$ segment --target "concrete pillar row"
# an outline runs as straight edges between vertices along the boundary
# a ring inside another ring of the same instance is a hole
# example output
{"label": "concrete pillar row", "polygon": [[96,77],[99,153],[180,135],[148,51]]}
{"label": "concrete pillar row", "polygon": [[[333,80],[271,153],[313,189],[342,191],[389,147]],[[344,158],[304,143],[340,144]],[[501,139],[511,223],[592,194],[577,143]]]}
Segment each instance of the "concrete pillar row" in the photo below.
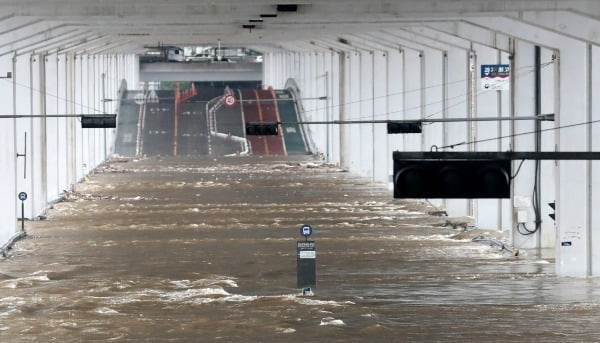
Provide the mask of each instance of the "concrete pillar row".
{"label": "concrete pillar row", "polygon": [[[15,141],[16,153],[24,154],[26,144],[29,151],[26,157],[20,157],[16,158],[16,177],[15,181],[18,192],[24,191],[28,194],[32,194],[32,184],[28,181],[32,178],[26,178],[25,172],[30,175],[33,165],[31,157],[36,155],[33,152],[30,136],[34,133],[31,130],[31,120],[23,118],[15,120]],[[32,75],[31,60],[28,56],[14,56],[13,63],[15,72],[12,79],[14,87],[15,101],[16,106],[13,108],[14,114],[21,115],[27,115],[31,114],[32,100],[34,93],[32,85],[33,80],[31,76]],[[31,199],[25,203],[25,211],[28,216],[32,211],[32,204],[36,199]],[[25,140],[26,132],[29,137]]]}
{"label": "concrete pillar row", "polygon": [[[307,119],[333,120],[379,119],[381,113],[387,119],[457,118],[484,116],[530,115],[524,109],[532,107],[526,92],[518,92],[530,88],[531,76],[515,77],[515,106],[510,106],[510,91],[488,92],[482,90],[478,73],[482,64],[509,63],[509,53],[488,42],[466,42],[457,36],[451,45],[440,41],[437,48],[432,48],[437,43],[431,39],[424,46],[412,35],[394,31],[400,44],[396,50],[393,44],[372,52],[354,45],[352,50],[322,58],[319,54],[304,52],[280,53],[267,57],[267,62],[274,60],[276,64],[266,69],[267,78],[275,83],[293,76],[299,83],[303,97],[323,96],[322,91],[331,89],[332,103],[321,107],[314,101],[305,101]],[[390,136],[378,133],[377,125],[351,126],[337,126],[324,131],[311,127],[321,137],[328,137],[322,142],[316,142],[320,152],[325,152],[330,161],[335,161],[355,172],[371,177],[376,182],[389,181],[392,171],[391,153],[395,150],[427,150],[434,145],[441,146],[512,134],[518,130],[527,130],[527,122],[512,124],[508,122],[468,123],[427,124],[422,135]],[[477,227],[499,230],[513,230],[515,207],[512,200],[453,200],[439,203],[452,215],[474,215]],[[492,151],[514,149],[518,146],[529,150],[529,141],[501,139],[457,146],[456,150]],[[516,194],[524,198],[530,193],[532,178],[527,176],[529,167],[525,164],[521,172],[524,177],[515,183]],[[530,56],[524,51],[532,51],[525,42],[518,42],[514,51],[523,51],[514,62],[515,71],[531,65]],[[523,242],[513,231],[514,243],[522,247],[539,246],[537,237]],[[381,46],[384,41],[359,41],[363,48]],[[327,83],[319,84],[318,77],[325,73]],[[547,81],[553,82],[553,74],[547,74]],[[327,46],[328,40],[317,43]],[[542,97],[549,99],[547,90]],[[388,34],[384,40],[393,39]],[[353,45],[354,37],[348,37]]]}
{"label": "concrete pillar row", "polygon": [[[473,19],[480,28],[490,24],[497,33],[496,37],[516,36],[508,50],[514,58],[509,62],[503,40],[491,42],[478,35],[468,51],[459,48],[449,49],[441,62],[433,51],[423,50],[424,60],[415,65],[414,52],[404,52],[403,95],[403,110],[398,119],[414,118],[436,112],[435,100],[441,97],[443,116],[459,118],[481,116],[528,116],[534,113],[533,77],[528,69],[533,69],[533,52],[536,44],[542,45],[542,63],[556,55],[555,69],[551,67],[542,70],[541,113],[564,113],[554,125],[570,125],[593,121],[595,100],[592,96],[598,69],[593,62],[598,52],[595,48],[582,42],[521,23],[517,25],[509,19],[481,20]],[[597,254],[594,243],[598,240],[594,227],[598,220],[590,209],[597,196],[592,188],[596,178],[595,162],[566,162],[558,162],[556,198],[566,207],[557,209],[558,220],[557,253],[559,259],[558,270],[561,275],[593,275],[600,269],[594,259]],[[471,202],[457,200],[447,203],[448,211],[453,214],[460,213],[475,214],[478,226],[512,230],[514,244],[523,247],[541,247],[551,245],[552,240],[548,233],[548,220],[543,221],[541,233],[522,238],[515,230],[514,216],[517,208],[524,207],[528,217],[527,224],[530,229],[534,226],[532,208],[533,165],[527,162],[522,166],[520,178],[513,183],[514,198],[510,201],[482,200]],[[465,142],[474,142],[456,147],[456,151],[470,149],[482,151],[512,150],[529,151],[534,149],[532,137],[524,136],[485,141],[480,140],[532,131],[533,122],[520,122],[510,123],[458,123],[446,124],[441,135],[433,127],[426,130],[425,139],[418,144],[406,135],[398,145],[407,150],[423,149],[438,140],[444,145]],[[350,119],[355,119],[357,110],[363,114],[367,109],[363,104],[366,85],[361,78],[368,76],[360,59],[360,53],[349,52],[344,61],[343,72],[339,77],[343,100],[348,103],[339,110]],[[597,150],[593,132],[594,125],[578,126],[556,130],[554,141],[545,133],[542,138],[542,149],[551,150],[554,142],[561,151]],[[481,64],[512,63],[512,83],[510,92],[485,92],[481,90],[477,72]],[[339,156],[352,171],[364,168],[364,152],[357,153],[350,150]],[[542,207],[553,195],[552,187],[545,186],[537,205]],[[554,177],[551,164],[545,163],[541,185]],[[443,89],[439,92],[431,84],[441,67]],[[407,97],[407,85],[424,89],[418,97]],[[342,129],[342,151],[348,146]],[[352,133],[349,127],[350,136],[360,138],[364,132]],[[382,80],[372,74],[372,80]],[[581,249],[569,249],[576,244]],[[421,113],[413,113],[415,107]],[[353,101],[361,103],[359,108]],[[372,103],[373,108],[380,105]]]}
{"label": "concrete pillar row", "polygon": [[[17,197],[18,189],[16,183],[17,177],[16,140],[16,121],[13,119],[0,119],[3,122],[0,126],[0,144],[3,148],[0,157],[0,199],[0,217],[3,218],[0,228],[0,238],[3,244],[16,234],[17,212]],[[0,79],[0,100],[3,114],[13,114],[14,102],[14,79]],[[0,56],[0,75],[6,75],[6,72],[14,72],[12,56]]]}
{"label": "concrete pillar row", "polygon": [[[29,122],[28,139],[27,143],[28,147],[28,167],[27,178],[24,178],[24,182],[30,186],[31,194],[29,206],[28,217],[33,218],[38,215],[43,211],[46,204],[47,194],[47,152],[45,148],[46,140],[46,122],[44,118],[30,118]],[[30,115],[39,115],[45,113],[45,99],[44,95],[45,75],[45,58],[44,54],[38,54],[30,56],[30,77],[32,90],[30,93]]]}
{"label": "concrete pillar row", "polygon": [[[550,64],[555,67],[555,107],[556,119],[554,123],[555,149],[561,151],[596,151],[600,149],[594,140],[594,125],[588,124],[594,117],[593,104],[593,95],[594,49],[586,43],[519,21],[506,18],[495,18],[485,22],[486,27],[537,45],[557,50],[555,63]],[[591,276],[598,275],[597,261],[593,259],[594,252],[598,250],[597,239],[599,230],[592,206],[592,200],[599,196],[592,186],[600,175],[600,171],[593,169],[594,163],[587,161],[559,161],[556,165],[556,195],[556,265],[558,274],[564,276]],[[482,25],[483,21],[476,19],[470,19],[474,24]],[[540,201],[539,205],[543,207],[548,206]],[[530,93],[524,87],[521,92]]]}
{"label": "concrete pillar row", "polygon": [[[37,116],[102,113],[102,74],[110,75],[112,82],[106,81],[106,98],[116,98],[121,80],[125,78],[129,84],[136,85],[137,71],[132,71],[131,66],[137,66],[138,60],[133,56],[101,56],[48,53],[18,55],[0,56],[0,74],[4,73],[1,68],[12,73],[12,79],[0,79],[0,94],[1,114],[27,116],[19,119],[0,119],[0,142],[5,148],[0,157],[0,215],[4,219],[0,231],[0,247],[8,241],[21,229],[17,219],[20,214],[20,203],[17,199],[17,193],[23,191],[28,193],[25,216],[29,218],[35,218],[44,212],[49,202],[56,200],[62,194],[104,160],[111,151],[114,129],[81,129],[78,118],[46,118]],[[16,156],[25,152],[25,144],[27,145],[26,170],[24,157]],[[28,138],[25,143],[25,131]]]}

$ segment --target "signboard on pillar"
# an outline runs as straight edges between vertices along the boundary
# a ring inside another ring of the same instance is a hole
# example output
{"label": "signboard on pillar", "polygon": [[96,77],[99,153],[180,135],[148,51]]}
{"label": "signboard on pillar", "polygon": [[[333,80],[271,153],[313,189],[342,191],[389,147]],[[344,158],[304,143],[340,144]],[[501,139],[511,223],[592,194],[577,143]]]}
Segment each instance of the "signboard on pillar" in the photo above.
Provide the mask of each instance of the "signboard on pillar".
{"label": "signboard on pillar", "polygon": [[481,88],[485,90],[509,90],[510,86],[510,64],[481,64]]}
{"label": "signboard on pillar", "polygon": [[316,287],[316,243],[313,241],[297,241],[297,288]]}

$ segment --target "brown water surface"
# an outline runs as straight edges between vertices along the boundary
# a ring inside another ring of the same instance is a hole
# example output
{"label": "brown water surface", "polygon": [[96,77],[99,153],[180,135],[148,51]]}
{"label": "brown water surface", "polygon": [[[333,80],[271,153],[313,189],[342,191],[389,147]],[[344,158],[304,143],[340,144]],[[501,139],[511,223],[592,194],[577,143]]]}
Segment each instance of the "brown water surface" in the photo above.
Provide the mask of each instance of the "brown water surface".
{"label": "brown water surface", "polygon": [[[528,256],[513,257],[494,248],[457,238],[458,231],[444,226],[446,219],[426,214],[433,210],[419,202],[394,200],[388,190],[335,168],[305,159],[290,160],[239,158],[151,158],[139,160],[116,159],[79,185],[48,213],[48,220],[25,223],[29,236],[18,243],[7,259],[0,261],[0,342],[231,342],[561,342],[600,341],[600,291],[598,279],[555,278],[553,259]],[[301,297],[296,286],[296,241],[301,239],[298,228],[305,223],[312,224],[317,245],[318,284],[313,297]]]}

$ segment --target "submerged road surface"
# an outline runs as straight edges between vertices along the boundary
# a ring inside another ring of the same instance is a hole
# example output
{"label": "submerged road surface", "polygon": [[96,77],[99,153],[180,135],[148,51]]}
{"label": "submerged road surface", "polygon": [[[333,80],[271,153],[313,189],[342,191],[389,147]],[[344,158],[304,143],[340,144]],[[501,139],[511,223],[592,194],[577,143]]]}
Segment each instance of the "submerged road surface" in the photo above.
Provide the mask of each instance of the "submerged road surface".
{"label": "submerged road surface", "polygon": [[[600,340],[600,283],[598,279],[561,279],[553,276],[553,260],[531,256],[514,257],[487,246],[472,243],[466,234],[444,226],[446,219],[426,214],[432,209],[416,202],[393,201],[391,192],[330,166],[325,166],[313,161],[237,158],[215,160],[206,158],[169,159],[153,158],[141,160],[114,160],[68,194],[65,201],[55,204],[46,221],[26,222],[28,237],[21,241],[0,264],[0,342],[476,342],[563,342],[596,341]],[[318,284],[313,297],[301,297],[296,286],[296,240],[300,240],[299,227],[304,223],[312,224],[317,245]]]}

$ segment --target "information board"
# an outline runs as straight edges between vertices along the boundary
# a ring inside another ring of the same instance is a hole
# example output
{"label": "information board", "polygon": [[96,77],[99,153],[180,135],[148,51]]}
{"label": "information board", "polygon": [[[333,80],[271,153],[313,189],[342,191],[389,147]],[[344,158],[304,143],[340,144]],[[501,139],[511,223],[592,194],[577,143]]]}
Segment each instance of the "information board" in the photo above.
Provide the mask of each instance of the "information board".
{"label": "information board", "polygon": [[313,287],[316,286],[316,242],[312,241],[297,241],[297,288]]}
{"label": "information board", "polygon": [[481,66],[481,88],[487,90],[508,90],[510,87],[510,64],[486,64]]}

